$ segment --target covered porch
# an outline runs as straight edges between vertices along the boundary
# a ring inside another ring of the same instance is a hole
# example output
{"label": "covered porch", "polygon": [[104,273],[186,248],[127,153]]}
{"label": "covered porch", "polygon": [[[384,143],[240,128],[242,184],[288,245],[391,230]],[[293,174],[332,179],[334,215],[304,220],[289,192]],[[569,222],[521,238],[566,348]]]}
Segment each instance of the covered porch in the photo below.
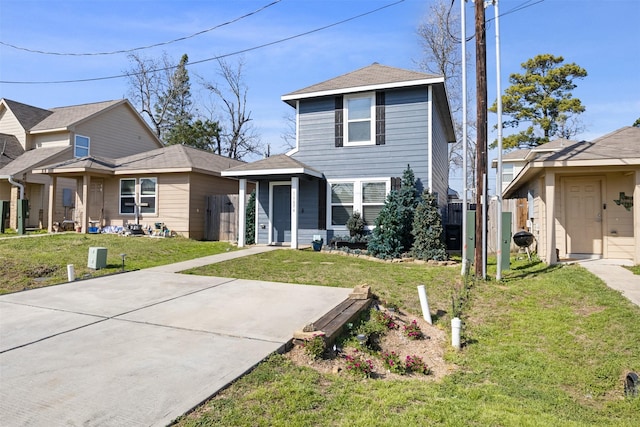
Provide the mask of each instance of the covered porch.
{"label": "covered porch", "polygon": [[[314,235],[320,235],[326,242],[326,181],[322,173],[285,155],[278,155],[222,171],[222,176],[239,179],[239,196],[242,201],[246,195],[248,181],[256,183],[255,242],[259,244],[280,245],[287,245],[297,249],[302,244],[310,243]],[[239,215],[238,247],[245,247],[245,227],[247,214],[245,205],[240,204]]]}

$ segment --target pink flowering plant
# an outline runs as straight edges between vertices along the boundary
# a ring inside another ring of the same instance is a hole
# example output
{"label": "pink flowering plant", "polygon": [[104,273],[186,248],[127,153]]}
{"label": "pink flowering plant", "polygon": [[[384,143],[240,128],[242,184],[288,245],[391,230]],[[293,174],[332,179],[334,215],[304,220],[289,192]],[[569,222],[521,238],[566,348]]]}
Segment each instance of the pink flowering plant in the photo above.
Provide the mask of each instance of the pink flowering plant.
{"label": "pink flowering plant", "polygon": [[346,371],[353,375],[357,377],[370,377],[373,370],[373,362],[369,359],[365,360],[362,354],[355,349],[353,354],[344,356],[346,363]]}
{"label": "pink flowering plant", "polygon": [[406,373],[406,367],[402,363],[398,354],[393,351],[389,352],[391,353],[383,352],[381,355],[384,367],[390,372],[402,375]]}
{"label": "pink flowering plant", "polygon": [[326,346],[324,338],[324,334],[314,334],[311,338],[305,339],[303,345],[305,354],[309,356],[314,359],[320,359],[324,353]]}
{"label": "pink flowering plant", "polygon": [[410,339],[413,340],[417,340],[422,338],[422,332],[416,320],[414,319],[410,324],[406,325],[404,325],[404,329],[403,331],[405,336]]}
{"label": "pink flowering plant", "polygon": [[412,356],[407,356],[405,362],[405,367],[407,372],[412,372],[421,374],[425,375],[429,375],[431,372],[431,370],[423,360],[421,357],[414,355]]}

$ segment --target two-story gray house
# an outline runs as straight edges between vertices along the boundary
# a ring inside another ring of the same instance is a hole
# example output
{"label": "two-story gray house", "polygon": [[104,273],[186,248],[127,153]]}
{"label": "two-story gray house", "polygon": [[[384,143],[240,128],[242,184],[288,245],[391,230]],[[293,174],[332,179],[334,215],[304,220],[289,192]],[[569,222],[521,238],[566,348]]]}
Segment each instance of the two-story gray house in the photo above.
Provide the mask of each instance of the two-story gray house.
{"label": "two-story gray house", "polygon": [[[426,188],[437,195],[441,208],[447,204],[448,176],[448,146],[455,138],[443,77],[375,64],[282,96],[283,101],[296,109],[296,147],[289,152],[223,171],[221,175],[240,179],[240,197],[244,196],[247,181],[256,182],[256,244],[289,244],[296,249],[300,243],[308,244],[318,234],[326,241],[337,235],[349,234],[345,224],[353,212],[360,212],[367,225],[371,229],[388,193],[399,184],[403,172],[410,164],[420,189]],[[240,207],[239,247],[244,245],[244,209]]]}

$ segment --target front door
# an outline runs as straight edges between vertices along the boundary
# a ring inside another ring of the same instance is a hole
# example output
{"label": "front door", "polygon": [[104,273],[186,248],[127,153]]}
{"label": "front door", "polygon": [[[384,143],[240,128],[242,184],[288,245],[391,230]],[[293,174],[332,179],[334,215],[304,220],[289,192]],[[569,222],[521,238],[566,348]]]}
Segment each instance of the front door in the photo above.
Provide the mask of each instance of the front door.
{"label": "front door", "polygon": [[601,178],[566,178],[565,183],[566,228],[567,236],[567,253],[576,254],[602,254],[602,211]]}
{"label": "front door", "polygon": [[89,215],[89,220],[92,221],[101,222],[103,218],[104,198],[104,183],[102,178],[91,178],[90,182],[89,199],[89,207],[88,211]]}
{"label": "front door", "polygon": [[273,205],[272,214],[272,243],[282,243],[291,241],[291,185],[273,185],[272,200]]}

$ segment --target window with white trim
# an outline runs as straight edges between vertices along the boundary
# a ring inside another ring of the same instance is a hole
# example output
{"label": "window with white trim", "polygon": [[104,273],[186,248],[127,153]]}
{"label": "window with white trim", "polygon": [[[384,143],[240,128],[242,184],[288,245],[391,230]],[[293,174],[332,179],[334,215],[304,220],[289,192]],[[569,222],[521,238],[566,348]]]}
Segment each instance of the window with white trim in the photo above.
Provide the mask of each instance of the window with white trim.
{"label": "window with white trim", "polygon": [[503,163],[502,176],[502,182],[505,183],[509,183],[513,180],[514,166],[512,163]]}
{"label": "window with white trim", "polygon": [[344,146],[354,145],[364,145],[375,144],[375,109],[376,103],[375,92],[344,96],[344,109],[345,137]]}
{"label": "window with white trim", "polygon": [[136,178],[131,178],[127,179],[120,179],[120,205],[119,214],[135,214],[136,195],[135,191],[136,183]]}
{"label": "window with white trim", "polygon": [[372,230],[376,219],[385,203],[386,197],[390,190],[390,178],[378,178],[376,179],[366,179],[338,181],[329,181],[331,194],[330,199],[330,217],[328,223],[339,228],[345,226],[349,218],[355,211],[360,212],[368,228]]}
{"label": "window with white trim", "polygon": [[377,217],[382,209],[384,205],[387,193],[387,184],[384,182],[363,182],[362,185],[362,211],[361,209],[363,219],[367,225],[373,226]]}
{"label": "window with white trim", "polygon": [[333,183],[331,186],[331,225],[346,225],[348,219],[353,214],[354,200],[354,183]]}
{"label": "window with white trim", "polygon": [[156,214],[157,204],[157,178],[153,177],[145,177],[138,180],[135,178],[124,178],[120,180],[120,199],[119,214],[136,214],[136,204],[141,214]]}
{"label": "window with white trim", "polygon": [[79,135],[75,135],[74,146],[74,157],[78,158],[85,157],[89,156],[90,138],[85,136]]}
{"label": "window with white trim", "polygon": [[140,212],[143,213],[156,214],[157,185],[157,178],[140,178]]}

